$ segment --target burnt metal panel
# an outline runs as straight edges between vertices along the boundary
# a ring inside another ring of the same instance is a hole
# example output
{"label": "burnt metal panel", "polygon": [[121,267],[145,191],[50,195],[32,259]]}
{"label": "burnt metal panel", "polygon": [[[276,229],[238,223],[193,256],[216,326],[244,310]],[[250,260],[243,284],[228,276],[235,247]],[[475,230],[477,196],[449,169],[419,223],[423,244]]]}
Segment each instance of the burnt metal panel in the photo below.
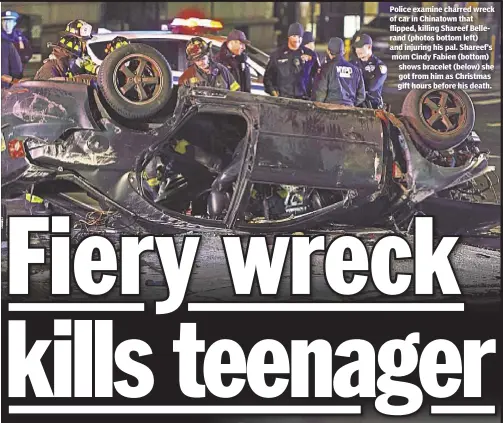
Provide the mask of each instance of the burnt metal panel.
{"label": "burnt metal panel", "polygon": [[260,126],[253,169],[250,180],[254,182],[266,182],[307,186],[331,189],[361,189],[378,190],[380,171],[383,160],[383,136],[381,120],[372,111],[350,108],[332,108],[320,107],[307,103],[308,105],[287,107],[280,105],[262,104],[260,110]]}

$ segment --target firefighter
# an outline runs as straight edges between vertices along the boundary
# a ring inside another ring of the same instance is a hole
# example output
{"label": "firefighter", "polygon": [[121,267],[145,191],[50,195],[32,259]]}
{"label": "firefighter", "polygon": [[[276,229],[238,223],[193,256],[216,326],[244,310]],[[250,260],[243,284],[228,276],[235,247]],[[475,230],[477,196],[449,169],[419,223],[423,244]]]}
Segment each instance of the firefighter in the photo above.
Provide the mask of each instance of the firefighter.
{"label": "firefighter", "polygon": [[225,89],[232,91],[240,90],[240,86],[231,73],[224,65],[214,62],[210,57],[211,49],[211,45],[203,39],[199,37],[195,37],[190,40],[186,47],[186,53],[187,59],[191,64],[179,78],[179,86],[187,87],[200,86],[206,86]]}
{"label": "firefighter", "polygon": [[49,79],[55,77],[65,77],[70,79],[79,74],[97,74],[98,67],[87,54],[87,42],[92,36],[92,26],[88,23],[80,19],[71,21],[67,24],[64,31],[60,32],[60,38],[57,44],[47,44],[53,48],[53,50],[48,59],[47,58],[35,76],[35,79]]}
{"label": "firefighter", "polygon": [[328,62],[323,65],[320,73],[315,82],[313,97],[314,101],[352,106],[357,106],[365,101],[365,92],[363,76],[359,68],[344,59],[344,43],[342,39],[336,37],[330,39],[328,44],[327,55]]}
{"label": "firefighter", "polygon": [[77,74],[84,73],[84,71],[79,65],[78,59],[82,59],[84,52],[84,45],[82,39],[76,36],[61,32],[59,41],[55,44],[47,44],[53,48],[53,49],[48,59],[46,59],[41,67],[37,72],[34,79],[37,80],[47,80],[56,77],[63,77],[70,78]]}
{"label": "firefighter", "polygon": [[387,77],[387,67],[380,59],[373,55],[372,48],[372,40],[370,36],[366,34],[362,34],[361,36],[357,36],[354,43],[355,52],[358,57],[351,62],[355,65],[362,71],[364,79],[366,91],[366,101],[371,107],[375,109],[384,107],[382,96],[382,92],[385,81]]}
{"label": "firefighter", "polygon": [[291,98],[308,100],[311,96],[313,79],[320,68],[319,58],[315,52],[301,45],[304,32],[301,23],[294,23],[290,25],[288,32],[288,41],[287,46],[281,47],[274,52],[271,56],[264,75],[264,89],[269,95]]}
{"label": "firefighter", "polygon": [[[240,90],[240,85],[234,78],[230,71],[222,64],[212,61],[210,57],[211,45],[198,36],[188,42],[186,48],[186,57],[191,64],[184,72],[179,79],[179,95],[183,95],[183,90],[191,87],[204,86],[226,89],[232,91]],[[161,157],[157,156],[150,161],[145,170],[143,177],[150,189],[151,194],[155,202],[162,201],[165,197],[165,193],[171,179],[171,173],[170,166],[164,163]],[[172,148],[177,153],[193,159],[211,172],[216,174],[221,171],[222,162],[221,158],[204,150],[200,147],[192,144],[186,139],[178,139],[173,142]]]}
{"label": "firefighter", "polygon": [[119,48],[130,44],[129,40],[127,38],[120,36],[116,36],[111,42],[107,44],[104,51],[106,55],[107,55]]}
{"label": "firefighter", "polygon": [[[37,72],[34,78],[36,80],[47,80],[56,77],[62,77],[71,79],[74,75],[84,73],[84,71],[78,66],[77,62],[83,55],[84,46],[81,38],[71,35],[63,31],[57,44],[48,44],[54,48],[48,59],[46,59],[41,67]],[[37,192],[32,189],[31,192],[26,192],[26,199],[25,208],[29,210],[31,215],[50,213],[51,209],[50,204],[46,203],[42,197]]]}
{"label": "firefighter", "polygon": [[226,66],[240,86],[240,90],[243,92],[251,92],[251,80],[250,67],[247,61],[248,57],[246,53],[246,46],[250,44],[243,32],[235,29],[233,29],[228,35],[225,43],[223,43],[215,60]]}
{"label": "firefighter", "polygon": [[20,30],[16,28],[17,23],[19,19],[19,14],[14,11],[5,11],[1,13],[2,27],[2,40],[5,39],[9,40],[15,47],[20,57],[23,66],[28,63],[32,55],[32,49],[29,41]]}

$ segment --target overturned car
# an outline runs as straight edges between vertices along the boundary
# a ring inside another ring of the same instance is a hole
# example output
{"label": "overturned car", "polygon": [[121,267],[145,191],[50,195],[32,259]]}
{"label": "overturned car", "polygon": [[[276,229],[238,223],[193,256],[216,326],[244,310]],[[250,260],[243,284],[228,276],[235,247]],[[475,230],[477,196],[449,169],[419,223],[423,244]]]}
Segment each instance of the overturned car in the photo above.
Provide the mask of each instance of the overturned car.
{"label": "overturned car", "polygon": [[[110,225],[126,230],[168,233],[199,231],[248,233],[281,232],[321,228],[331,224],[388,227],[405,230],[416,213],[434,214],[441,209],[447,232],[457,233],[468,228],[493,225],[500,220],[500,205],[474,202],[474,197],[484,195],[473,181],[493,171],[473,129],[475,116],[472,102],[465,92],[440,90],[414,91],[407,96],[401,114],[395,115],[386,111],[331,105],[207,88],[173,87],[170,67],[163,56],[151,47],[135,44],[114,51],[103,62],[96,80],[83,84],[60,81],[23,81],[2,92],[2,187],[4,200],[33,192],[57,211],[73,214],[89,224],[89,215],[106,216]],[[458,217],[453,224],[452,213]]]}

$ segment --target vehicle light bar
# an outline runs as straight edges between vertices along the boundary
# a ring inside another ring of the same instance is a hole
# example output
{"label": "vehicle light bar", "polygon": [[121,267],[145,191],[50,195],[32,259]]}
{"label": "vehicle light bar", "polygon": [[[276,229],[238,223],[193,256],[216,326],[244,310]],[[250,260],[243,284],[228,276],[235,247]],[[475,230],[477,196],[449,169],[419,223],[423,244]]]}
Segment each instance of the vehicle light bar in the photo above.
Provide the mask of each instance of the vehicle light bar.
{"label": "vehicle light bar", "polygon": [[209,28],[218,30],[223,28],[222,22],[217,21],[208,19],[192,18],[185,19],[181,18],[175,18],[171,23],[171,27],[189,27],[193,28],[200,27]]}
{"label": "vehicle light bar", "polygon": [[26,155],[23,144],[23,141],[19,139],[14,139],[10,141],[9,140],[7,148],[9,155],[13,158],[24,158]]}

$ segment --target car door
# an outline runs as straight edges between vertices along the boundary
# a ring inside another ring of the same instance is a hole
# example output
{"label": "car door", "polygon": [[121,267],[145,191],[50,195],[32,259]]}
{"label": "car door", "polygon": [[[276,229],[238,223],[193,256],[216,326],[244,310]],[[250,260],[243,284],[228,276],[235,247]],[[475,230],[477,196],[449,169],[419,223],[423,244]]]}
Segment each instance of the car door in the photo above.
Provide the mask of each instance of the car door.
{"label": "car door", "polygon": [[[283,191],[292,192],[292,188],[306,189],[306,192],[316,191],[341,196],[357,194],[361,199],[380,192],[380,185],[383,159],[383,129],[381,121],[372,110],[321,104],[297,100],[273,99],[267,98],[259,104],[258,121],[256,125],[256,134],[252,139],[247,160],[250,164],[246,173],[243,177],[247,182],[246,191],[250,193],[257,189],[268,193]],[[287,221],[266,219],[259,227],[271,229],[293,227],[316,217],[326,215],[336,204],[330,200],[315,208],[313,212],[297,215]],[[242,218],[248,209],[247,198],[243,196],[243,201],[236,216],[236,226],[250,228],[257,225],[246,223]],[[286,193],[285,206],[288,198]]]}
{"label": "car door", "polygon": [[293,100],[284,105],[270,102],[260,104],[260,121],[253,167],[250,179],[257,182],[307,186],[323,189],[352,189],[375,190],[379,184],[376,165],[382,163],[383,145],[382,124],[371,109],[343,108],[326,105],[316,106],[312,103]]}

